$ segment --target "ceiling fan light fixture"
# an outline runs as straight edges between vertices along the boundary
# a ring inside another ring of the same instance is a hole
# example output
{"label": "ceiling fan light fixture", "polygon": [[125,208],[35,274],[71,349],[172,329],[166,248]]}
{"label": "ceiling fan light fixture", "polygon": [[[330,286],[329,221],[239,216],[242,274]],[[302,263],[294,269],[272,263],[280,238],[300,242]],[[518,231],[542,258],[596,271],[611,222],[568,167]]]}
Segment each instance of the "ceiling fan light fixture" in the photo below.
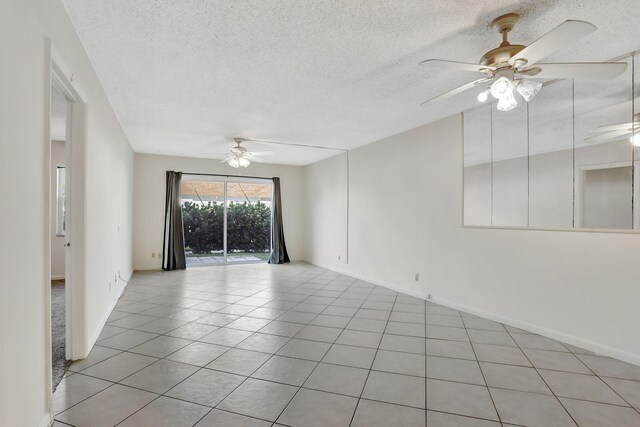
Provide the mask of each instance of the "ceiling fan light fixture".
{"label": "ceiling fan light fixture", "polygon": [[504,76],[500,77],[491,85],[490,90],[491,95],[496,99],[501,100],[504,98],[513,97],[513,93],[514,87],[513,82],[508,78]]}
{"label": "ceiling fan light fixture", "polygon": [[634,146],[639,147],[640,147],[640,133],[635,133],[630,137],[630,141]]}
{"label": "ceiling fan light fixture", "polygon": [[249,160],[242,155],[236,155],[236,156],[228,160],[229,167],[230,166],[234,168],[247,167],[252,163]]}
{"label": "ceiling fan light fixture", "polygon": [[479,102],[483,103],[487,101],[490,94],[490,89],[486,89],[478,94],[477,99]]}
{"label": "ceiling fan light fixture", "polygon": [[535,97],[542,87],[541,83],[525,79],[521,79],[516,86],[517,92],[523,97],[526,102],[529,102]]}
{"label": "ceiling fan light fixture", "polygon": [[228,165],[234,168],[239,168],[240,166],[240,164],[238,158],[234,157],[234,158],[229,159],[227,163],[228,163]]}
{"label": "ceiling fan light fixture", "polygon": [[[490,94],[499,101],[499,110],[507,111],[518,106],[520,96],[527,102],[534,98],[541,88],[541,83],[522,80],[522,76],[550,79],[582,79],[611,80],[622,74],[627,67],[627,62],[586,62],[564,63],[540,63],[542,59],[587,36],[597,29],[593,24],[578,20],[567,20],[529,45],[511,44],[508,40],[508,34],[519,20],[519,14],[509,13],[496,18],[491,24],[502,36],[502,43],[482,56],[478,64],[440,59],[423,60],[420,64],[481,73],[484,77],[462,85],[425,101],[420,105],[427,105],[447,99],[474,88],[478,85],[492,80]],[[477,96],[479,102],[488,101],[487,93],[483,92]]]}
{"label": "ceiling fan light fixture", "polygon": [[499,99],[499,100],[496,107],[498,111],[509,111],[517,107],[518,103],[512,91],[511,93],[508,94]]}

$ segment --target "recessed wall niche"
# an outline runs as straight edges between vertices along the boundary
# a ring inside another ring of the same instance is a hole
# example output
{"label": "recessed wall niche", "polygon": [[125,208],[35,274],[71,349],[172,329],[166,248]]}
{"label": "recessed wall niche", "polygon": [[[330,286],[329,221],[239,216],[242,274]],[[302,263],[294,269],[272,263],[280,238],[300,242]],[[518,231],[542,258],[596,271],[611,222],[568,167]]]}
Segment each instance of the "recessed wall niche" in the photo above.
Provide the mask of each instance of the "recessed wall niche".
{"label": "recessed wall niche", "polygon": [[638,164],[640,147],[633,145],[629,131],[603,132],[601,126],[625,124],[640,126],[640,88],[640,71],[634,69],[634,62],[639,65],[640,55],[620,59],[630,64],[624,74],[611,81],[581,80],[547,81],[541,91],[532,101],[507,112],[496,111],[495,104],[485,104],[464,113],[464,226],[519,227],[553,229],[587,229],[628,230],[640,228],[640,185]]}

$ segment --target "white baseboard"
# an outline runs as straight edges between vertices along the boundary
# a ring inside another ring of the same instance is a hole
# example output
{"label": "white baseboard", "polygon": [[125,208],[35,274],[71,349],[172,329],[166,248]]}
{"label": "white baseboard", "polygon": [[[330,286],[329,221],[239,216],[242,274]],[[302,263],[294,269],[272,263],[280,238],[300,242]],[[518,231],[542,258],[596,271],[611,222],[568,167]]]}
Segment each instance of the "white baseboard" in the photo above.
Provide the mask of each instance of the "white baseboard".
{"label": "white baseboard", "polygon": [[53,280],[62,280],[66,278],[67,277],[63,274],[64,275],[52,275],[50,279]]}
{"label": "white baseboard", "polygon": [[325,266],[315,263],[308,261],[304,261],[310,264],[333,271],[345,275],[370,283],[384,287],[393,290],[397,292],[401,292],[410,296],[422,299],[426,299],[426,292],[422,292],[418,290],[408,289],[392,284],[380,281],[372,278],[346,271],[345,269]]}
{"label": "white baseboard", "polygon": [[117,298],[116,300],[112,301],[109,306],[98,327],[93,333],[90,338],[87,344],[86,352],[82,358],[86,358],[95,344],[106,323],[114,308],[117,302]]}
{"label": "white baseboard", "polygon": [[611,357],[629,363],[636,365],[640,365],[640,355],[572,335],[556,330],[543,327],[527,322],[474,308],[469,306],[432,296],[429,301],[457,310],[462,311],[534,333],[594,352],[599,355]]}
{"label": "white baseboard", "polygon": [[[492,320],[550,338],[591,351],[599,355],[611,357],[625,362],[640,366],[640,355],[568,334],[560,331],[543,327],[516,319],[489,312],[465,305],[437,297],[432,295],[429,301],[460,311],[462,311]],[[423,299],[427,299],[427,294],[404,289],[388,283],[384,283],[377,280],[349,272],[341,268],[332,268],[308,261],[311,264],[371,283],[388,288],[392,290]]]}
{"label": "white baseboard", "polygon": [[53,419],[51,414],[45,414],[41,421],[38,425],[38,427],[48,427],[52,425],[53,423]]}
{"label": "white baseboard", "polygon": [[134,266],[133,269],[135,271],[142,271],[157,270],[161,270],[163,266],[159,265],[143,265],[141,266]]}
{"label": "white baseboard", "polygon": [[[95,344],[107,321],[123,292],[126,287],[126,283],[121,283],[121,286],[116,291],[116,296],[110,304],[97,329],[93,332],[87,345],[86,351],[83,358],[86,358]],[[130,280],[133,273],[133,269],[128,273],[128,277],[124,280],[128,282]]]}

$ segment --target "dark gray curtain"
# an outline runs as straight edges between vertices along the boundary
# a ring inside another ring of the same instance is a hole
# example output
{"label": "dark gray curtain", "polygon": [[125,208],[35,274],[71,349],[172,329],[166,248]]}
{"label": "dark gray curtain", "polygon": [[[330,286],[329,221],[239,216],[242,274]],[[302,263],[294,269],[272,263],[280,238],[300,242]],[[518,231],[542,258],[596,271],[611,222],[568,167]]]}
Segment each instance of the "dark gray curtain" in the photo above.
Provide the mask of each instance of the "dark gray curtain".
{"label": "dark gray curtain", "polygon": [[286,247],[283,228],[282,215],[282,205],[281,200],[280,179],[277,177],[273,177],[273,197],[272,220],[272,252],[268,262],[271,264],[281,264],[290,262]]}
{"label": "dark gray curtain", "polygon": [[182,214],[180,203],[180,184],[182,176],[182,172],[166,171],[166,190],[165,213],[162,270],[168,270],[185,269],[186,265],[184,243],[184,236]]}

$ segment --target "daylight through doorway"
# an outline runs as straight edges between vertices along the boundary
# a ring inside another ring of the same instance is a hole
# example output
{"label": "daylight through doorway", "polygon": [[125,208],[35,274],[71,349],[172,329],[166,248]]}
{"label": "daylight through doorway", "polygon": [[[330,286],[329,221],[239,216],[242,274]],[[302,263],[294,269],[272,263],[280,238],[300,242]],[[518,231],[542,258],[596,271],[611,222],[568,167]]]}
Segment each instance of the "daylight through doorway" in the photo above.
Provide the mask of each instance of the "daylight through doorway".
{"label": "daylight through doorway", "polygon": [[51,87],[50,148],[50,223],[51,301],[51,335],[52,391],[60,383],[68,365],[66,343],[66,273],[67,256],[66,252],[67,232],[66,197],[67,184],[66,179],[67,133],[69,102],[62,90],[54,83]]}

